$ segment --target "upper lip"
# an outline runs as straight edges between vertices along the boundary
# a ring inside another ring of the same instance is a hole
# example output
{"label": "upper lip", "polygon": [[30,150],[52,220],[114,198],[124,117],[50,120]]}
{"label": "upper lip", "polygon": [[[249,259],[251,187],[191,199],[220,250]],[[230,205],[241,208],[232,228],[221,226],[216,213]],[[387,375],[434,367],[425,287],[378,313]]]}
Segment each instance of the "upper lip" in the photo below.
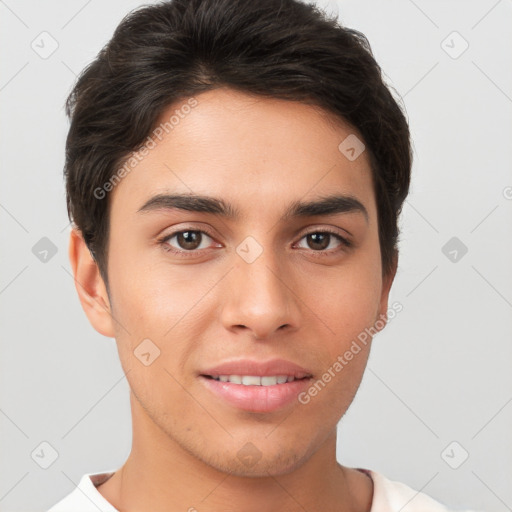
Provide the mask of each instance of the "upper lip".
{"label": "upper lip", "polygon": [[244,359],[226,361],[215,366],[206,369],[199,374],[203,375],[217,377],[221,375],[264,376],[292,376],[298,379],[312,376],[311,372],[303,367],[290,361],[282,359],[274,359],[266,361],[261,361]]}

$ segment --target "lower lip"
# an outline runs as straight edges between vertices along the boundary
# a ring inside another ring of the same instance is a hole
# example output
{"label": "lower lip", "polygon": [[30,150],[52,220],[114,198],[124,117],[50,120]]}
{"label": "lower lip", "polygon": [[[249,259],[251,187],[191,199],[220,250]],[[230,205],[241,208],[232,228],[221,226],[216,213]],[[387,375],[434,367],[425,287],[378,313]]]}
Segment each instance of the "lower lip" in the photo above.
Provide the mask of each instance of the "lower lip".
{"label": "lower lip", "polygon": [[297,397],[299,393],[309,386],[311,378],[307,378],[281,384],[266,386],[236,384],[228,382],[222,382],[208,377],[200,376],[200,378],[210,391],[223,399],[230,404],[240,409],[252,412],[272,412],[284,407],[294,401],[298,401]]}

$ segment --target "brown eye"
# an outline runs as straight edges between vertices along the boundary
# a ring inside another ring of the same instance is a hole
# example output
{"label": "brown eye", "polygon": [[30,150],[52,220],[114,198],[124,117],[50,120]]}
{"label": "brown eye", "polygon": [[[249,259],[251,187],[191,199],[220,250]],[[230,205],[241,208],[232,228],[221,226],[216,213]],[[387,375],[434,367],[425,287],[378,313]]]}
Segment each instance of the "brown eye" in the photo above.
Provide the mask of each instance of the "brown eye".
{"label": "brown eye", "polygon": [[175,253],[182,253],[198,251],[200,249],[208,248],[208,238],[211,242],[212,238],[208,234],[200,230],[181,230],[173,233],[158,241],[167,251]]}
{"label": "brown eye", "polygon": [[320,232],[316,233],[312,233],[307,235],[308,244],[311,249],[318,250],[323,250],[327,248],[329,244],[331,237],[331,233],[323,233]]}
{"label": "brown eye", "polygon": [[201,232],[197,231],[184,231],[176,234],[176,240],[181,249],[190,250],[197,249],[200,245],[202,238]]}
{"label": "brown eye", "polygon": [[[351,243],[346,239],[340,236],[339,234],[328,231],[317,231],[304,235],[301,240],[305,239],[307,247],[301,247],[313,250],[315,252],[325,253],[328,254],[332,252],[336,252],[341,247],[351,247]],[[339,243],[327,251],[333,240],[335,240]]]}

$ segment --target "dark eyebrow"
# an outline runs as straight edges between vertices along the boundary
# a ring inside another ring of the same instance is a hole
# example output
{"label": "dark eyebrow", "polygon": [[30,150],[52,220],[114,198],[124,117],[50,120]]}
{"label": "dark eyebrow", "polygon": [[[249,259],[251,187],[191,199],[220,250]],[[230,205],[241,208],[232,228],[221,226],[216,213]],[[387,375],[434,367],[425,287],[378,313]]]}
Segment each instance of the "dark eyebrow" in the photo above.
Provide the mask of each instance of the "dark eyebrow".
{"label": "dark eyebrow", "polygon": [[[241,214],[239,209],[219,198],[190,194],[158,194],[146,201],[138,211],[140,213],[151,211],[177,209],[189,211],[214,214],[229,219],[239,219]],[[364,215],[366,222],[368,222],[368,212],[364,205],[353,196],[336,194],[305,202],[296,201],[291,204],[281,218],[281,222],[296,217],[325,216],[341,213],[360,213]]]}
{"label": "dark eyebrow", "polygon": [[364,205],[359,200],[352,196],[348,195],[342,195],[338,194],[323,197],[307,202],[296,201],[291,204],[281,219],[286,220],[293,217],[323,216],[332,215],[340,213],[359,213],[363,214],[367,223],[369,218],[368,212]]}

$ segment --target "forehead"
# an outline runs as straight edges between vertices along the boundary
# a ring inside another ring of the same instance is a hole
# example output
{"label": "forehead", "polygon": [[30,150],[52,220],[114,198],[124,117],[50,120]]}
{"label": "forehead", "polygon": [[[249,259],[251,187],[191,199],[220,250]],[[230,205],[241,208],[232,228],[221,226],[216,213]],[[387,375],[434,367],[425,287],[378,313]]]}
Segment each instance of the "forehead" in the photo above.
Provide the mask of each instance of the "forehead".
{"label": "forehead", "polygon": [[268,211],[275,206],[288,204],[300,198],[317,197],[338,193],[357,197],[371,214],[374,207],[371,171],[367,152],[363,151],[356,159],[349,159],[343,151],[345,140],[355,137],[360,141],[361,137],[354,128],[319,108],[297,102],[253,96],[229,89],[220,88],[176,103],[165,109],[143,148],[125,164],[124,175],[111,192],[111,210],[126,215],[135,214],[144,203],[154,195],[171,192],[222,197],[236,206],[240,212],[263,207]]}

